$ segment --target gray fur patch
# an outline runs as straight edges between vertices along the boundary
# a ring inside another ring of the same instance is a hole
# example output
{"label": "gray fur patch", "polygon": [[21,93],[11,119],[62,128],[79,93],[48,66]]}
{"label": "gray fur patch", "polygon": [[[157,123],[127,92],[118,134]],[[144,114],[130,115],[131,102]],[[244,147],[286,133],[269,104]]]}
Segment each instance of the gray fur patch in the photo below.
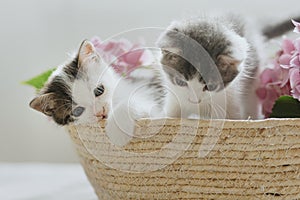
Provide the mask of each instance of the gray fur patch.
{"label": "gray fur patch", "polygon": [[[203,83],[217,81],[221,79],[222,83],[216,83],[225,86],[231,82],[238,75],[237,66],[231,65],[224,66],[224,63],[219,61],[219,55],[231,56],[232,52],[231,51],[232,46],[231,42],[225,34],[226,29],[234,32],[238,35],[243,36],[245,32],[243,22],[243,20],[234,15],[227,15],[222,18],[202,18],[185,20],[171,24],[169,28],[162,34],[157,43],[157,44],[162,50],[163,55],[161,61],[165,71],[171,79],[174,75],[173,70],[184,76],[186,80],[190,80],[198,76],[199,81]],[[200,51],[197,45],[201,45],[205,49],[208,56],[204,53]],[[205,57],[210,57],[214,64],[210,63],[208,58]],[[252,65],[251,60],[248,60],[246,64]],[[219,73],[213,70],[214,66],[216,66]],[[172,52],[173,48],[177,51]]]}

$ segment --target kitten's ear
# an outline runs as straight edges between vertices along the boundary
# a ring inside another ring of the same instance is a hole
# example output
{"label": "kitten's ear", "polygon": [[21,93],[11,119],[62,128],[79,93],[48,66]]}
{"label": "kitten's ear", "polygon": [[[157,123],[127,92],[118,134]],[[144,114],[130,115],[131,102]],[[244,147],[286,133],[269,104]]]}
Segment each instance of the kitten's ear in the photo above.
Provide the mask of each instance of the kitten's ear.
{"label": "kitten's ear", "polygon": [[91,56],[95,55],[96,54],[96,50],[94,46],[90,41],[86,40],[84,40],[81,45],[79,49],[78,58],[79,62],[81,63],[85,60]]}
{"label": "kitten's ear", "polygon": [[228,67],[233,68],[237,70],[238,66],[240,65],[242,61],[240,60],[238,60],[230,56],[226,55],[220,55],[217,57],[218,65],[221,68],[226,68],[224,69],[225,71]]}
{"label": "kitten's ear", "polygon": [[219,55],[217,59],[217,66],[222,77],[224,85],[226,85],[230,82],[236,77],[239,72],[239,66],[242,61],[236,59],[230,56],[226,55]]}
{"label": "kitten's ear", "polygon": [[175,54],[178,55],[182,55],[183,51],[179,48],[173,47],[166,47],[162,48],[162,53],[165,54],[169,54],[170,52]]}
{"label": "kitten's ear", "polygon": [[54,108],[54,102],[55,94],[53,93],[48,93],[37,97],[32,100],[29,105],[30,105],[30,107],[38,111],[43,113],[48,116],[52,116],[52,115]]}

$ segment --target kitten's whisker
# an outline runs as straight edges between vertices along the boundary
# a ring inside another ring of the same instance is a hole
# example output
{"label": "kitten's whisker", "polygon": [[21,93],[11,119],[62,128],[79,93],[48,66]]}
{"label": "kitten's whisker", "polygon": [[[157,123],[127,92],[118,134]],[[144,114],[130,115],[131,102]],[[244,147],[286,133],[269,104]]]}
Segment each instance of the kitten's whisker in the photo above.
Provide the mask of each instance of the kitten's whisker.
{"label": "kitten's whisker", "polygon": [[[213,112],[217,115],[215,116],[218,116],[218,118],[226,118],[227,114],[227,109],[223,108],[221,105],[217,104],[213,104],[215,103],[211,104],[212,110],[212,112]],[[218,115],[223,115],[221,116]],[[210,113],[212,114],[214,113],[212,113]]]}

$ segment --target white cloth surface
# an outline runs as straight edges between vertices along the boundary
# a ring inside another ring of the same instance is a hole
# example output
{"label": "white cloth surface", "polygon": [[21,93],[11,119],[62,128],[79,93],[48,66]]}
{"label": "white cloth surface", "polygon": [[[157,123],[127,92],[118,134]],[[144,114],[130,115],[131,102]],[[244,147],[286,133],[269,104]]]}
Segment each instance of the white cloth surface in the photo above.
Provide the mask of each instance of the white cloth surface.
{"label": "white cloth surface", "polygon": [[97,197],[92,187],[88,181],[80,164],[53,164],[31,163],[0,163],[0,200],[97,200]]}

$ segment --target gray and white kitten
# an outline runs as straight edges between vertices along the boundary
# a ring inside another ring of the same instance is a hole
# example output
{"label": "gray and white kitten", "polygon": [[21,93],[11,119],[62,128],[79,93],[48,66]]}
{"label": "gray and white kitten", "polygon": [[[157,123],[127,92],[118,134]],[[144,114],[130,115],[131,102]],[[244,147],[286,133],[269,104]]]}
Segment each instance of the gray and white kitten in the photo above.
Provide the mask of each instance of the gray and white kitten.
{"label": "gray and white kitten", "polygon": [[[259,29],[249,21],[238,15],[225,14],[220,16],[209,16],[194,18],[178,21],[174,21],[160,37],[156,43],[162,50],[162,56],[161,63],[166,74],[170,91],[167,96],[166,109],[170,117],[181,117],[186,118],[194,116],[206,119],[211,118],[246,119],[256,119],[260,117],[259,112],[258,101],[255,92],[260,67],[264,62],[264,36],[274,37],[282,33],[293,27],[291,25],[283,29],[275,26],[267,28],[265,36]],[[269,34],[273,32],[278,31],[275,35]]]}
{"label": "gray and white kitten", "polygon": [[164,106],[164,100],[165,92],[162,85],[160,73],[155,70],[148,69],[148,77],[136,76],[130,79],[126,79],[118,74],[102,60],[91,42],[84,40],[77,54],[71,61],[66,64],[60,66],[51,76],[38,96],[31,101],[30,106],[34,109],[41,112],[50,117],[59,125],[80,124],[88,124],[97,123],[99,119],[107,119],[106,128],[106,132],[112,142],[117,145],[122,146],[126,144],[133,136],[135,123],[134,120],[146,117],[160,117]]}

